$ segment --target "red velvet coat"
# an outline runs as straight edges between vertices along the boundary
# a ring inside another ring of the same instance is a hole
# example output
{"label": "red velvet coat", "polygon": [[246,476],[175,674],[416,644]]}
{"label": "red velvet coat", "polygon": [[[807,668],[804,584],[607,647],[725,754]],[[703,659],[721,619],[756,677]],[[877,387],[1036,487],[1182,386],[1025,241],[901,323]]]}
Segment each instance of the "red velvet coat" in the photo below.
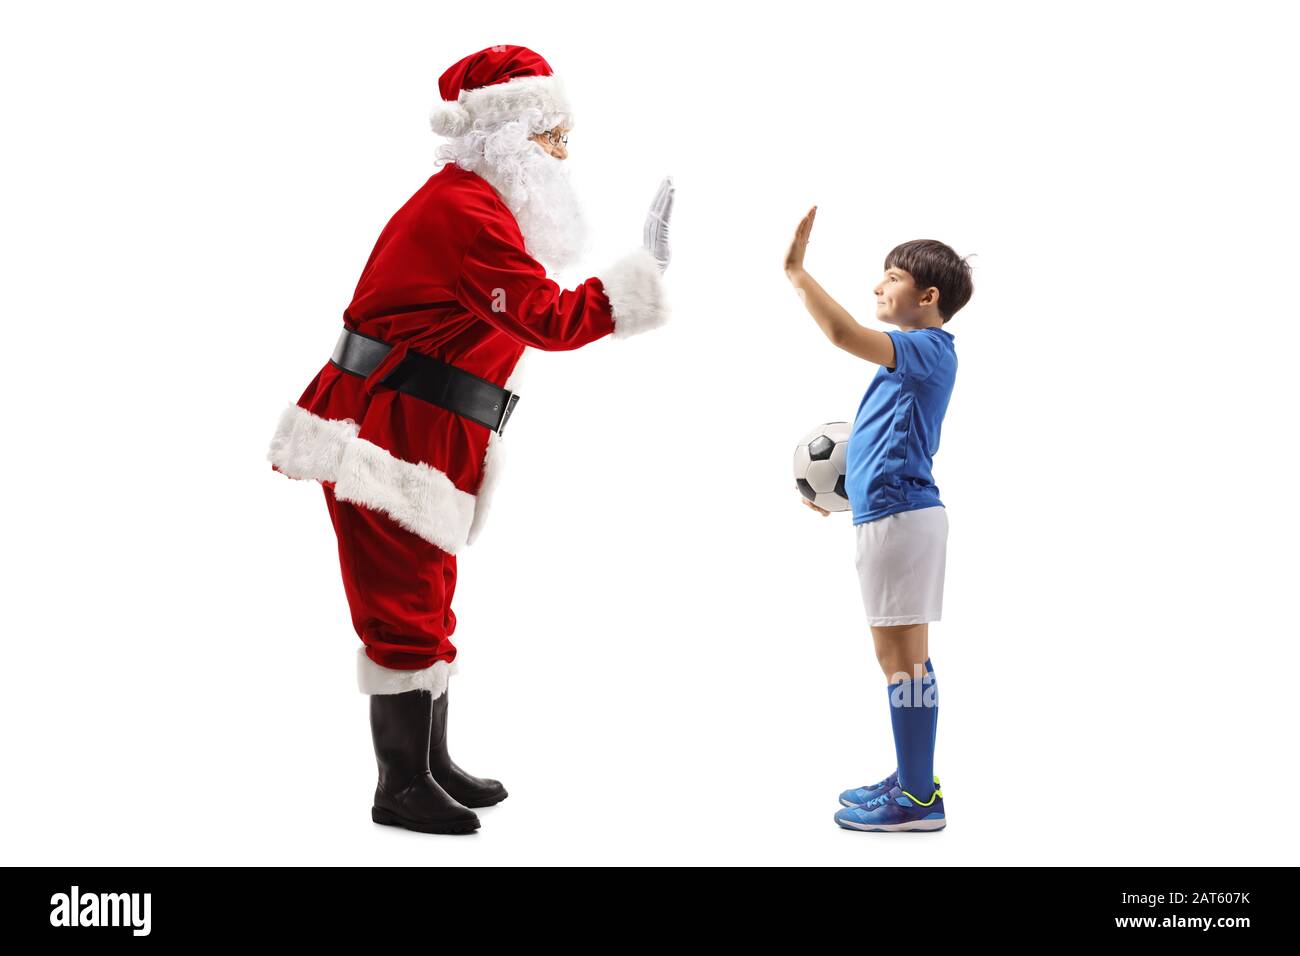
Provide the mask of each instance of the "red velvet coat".
{"label": "red velvet coat", "polygon": [[609,334],[622,337],[659,326],[668,316],[658,266],[648,252],[639,249],[573,290],[561,290],[529,254],[512,213],[484,178],[449,164],[432,176],[395,214],[379,236],[343,318],[347,328],[396,344],[388,359],[366,380],[327,361],[299,398],[282,415],[267,455],[274,469],[292,478],[334,482],[336,496],[387,513],[398,523],[450,553],[477,537],[500,469],[501,438],[487,428],[431,404],[377,384],[409,349],[436,357],[504,387],[526,347],[553,350],[574,349]]}

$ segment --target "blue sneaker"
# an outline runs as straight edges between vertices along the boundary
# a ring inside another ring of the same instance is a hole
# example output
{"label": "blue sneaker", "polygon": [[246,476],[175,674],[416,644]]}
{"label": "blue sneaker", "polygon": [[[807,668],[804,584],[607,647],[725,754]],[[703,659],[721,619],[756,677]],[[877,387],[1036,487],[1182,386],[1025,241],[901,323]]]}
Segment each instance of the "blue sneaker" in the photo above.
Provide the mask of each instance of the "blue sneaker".
{"label": "blue sneaker", "polygon": [[[839,799],[842,806],[849,807],[859,807],[863,806],[875,798],[886,793],[893,787],[898,784],[898,774],[895,770],[888,777],[876,784],[842,792]],[[934,783],[937,790],[939,786],[939,778],[935,775]]]}
{"label": "blue sneaker", "polygon": [[874,798],[866,805],[859,807],[849,807],[835,813],[835,822],[842,828],[866,831],[931,831],[943,829],[946,825],[941,789],[936,788],[928,803],[924,804],[894,785],[890,790]]}
{"label": "blue sneaker", "polygon": [[898,776],[896,770],[887,777],[878,783],[842,792],[840,796],[841,805],[847,807],[860,807],[886,792],[898,783]]}

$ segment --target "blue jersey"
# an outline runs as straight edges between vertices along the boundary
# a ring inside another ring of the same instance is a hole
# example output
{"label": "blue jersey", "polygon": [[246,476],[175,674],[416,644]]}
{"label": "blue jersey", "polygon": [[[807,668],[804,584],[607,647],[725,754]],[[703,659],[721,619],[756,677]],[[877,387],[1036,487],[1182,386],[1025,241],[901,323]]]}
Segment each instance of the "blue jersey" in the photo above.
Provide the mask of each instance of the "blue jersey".
{"label": "blue jersey", "polygon": [[853,511],[853,524],[861,524],[898,512],[942,505],[932,473],[933,457],[938,450],[942,423],[953,388],[957,366],[953,335],[942,328],[932,327],[906,332],[892,330],[887,333],[893,340],[896,364],[892,369],[881,366],[866,391],[855,418],[847,452],[845,488]]}

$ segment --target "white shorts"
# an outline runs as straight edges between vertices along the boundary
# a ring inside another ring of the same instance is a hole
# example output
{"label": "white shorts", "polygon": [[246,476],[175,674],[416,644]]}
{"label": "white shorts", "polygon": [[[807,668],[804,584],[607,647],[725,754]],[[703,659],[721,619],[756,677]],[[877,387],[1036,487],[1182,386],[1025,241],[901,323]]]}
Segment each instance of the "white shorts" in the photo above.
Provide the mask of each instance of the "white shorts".
{"label": "white shorts", "polygon": [[855,526],[857,546],[856,560],[863,600],[869,624],[877,626],[904,625],[940,621],[941,615],[949,525],[945,506],[930,507],[899,512]]}

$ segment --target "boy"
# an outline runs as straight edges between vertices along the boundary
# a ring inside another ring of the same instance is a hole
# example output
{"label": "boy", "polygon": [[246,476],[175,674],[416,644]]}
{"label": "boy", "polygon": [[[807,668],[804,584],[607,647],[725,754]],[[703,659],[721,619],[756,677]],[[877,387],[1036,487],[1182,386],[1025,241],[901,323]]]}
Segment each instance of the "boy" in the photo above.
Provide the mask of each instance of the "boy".
{"label": "boy", "polygon": [[[807,309],[833,344],[880,367],[860,403],[848,446],[845,487],[852,507],[862,596],[880,664],[886,676],[898,769],[877,784],[844,791],[835,820],[842,828],[873,831],[938,830],[946,825],[939,779],[932,774],[937,720],[937,691],[928,651],[928,623],[940,620],[949,522],[931,471],[957,368],[953,335],[942,327],[968,302],[973,290],[969,265],[948,246],[928,239],[900,244],[885,257],[885,275],[875,288],[877,320],[900,327],[898,331],[881,332],[861,326],[804,270],[804,257],[817,210],[814,206],[800,223],[785,261],[785,271]],[[802,499],[825,517],[829,513]]]}

